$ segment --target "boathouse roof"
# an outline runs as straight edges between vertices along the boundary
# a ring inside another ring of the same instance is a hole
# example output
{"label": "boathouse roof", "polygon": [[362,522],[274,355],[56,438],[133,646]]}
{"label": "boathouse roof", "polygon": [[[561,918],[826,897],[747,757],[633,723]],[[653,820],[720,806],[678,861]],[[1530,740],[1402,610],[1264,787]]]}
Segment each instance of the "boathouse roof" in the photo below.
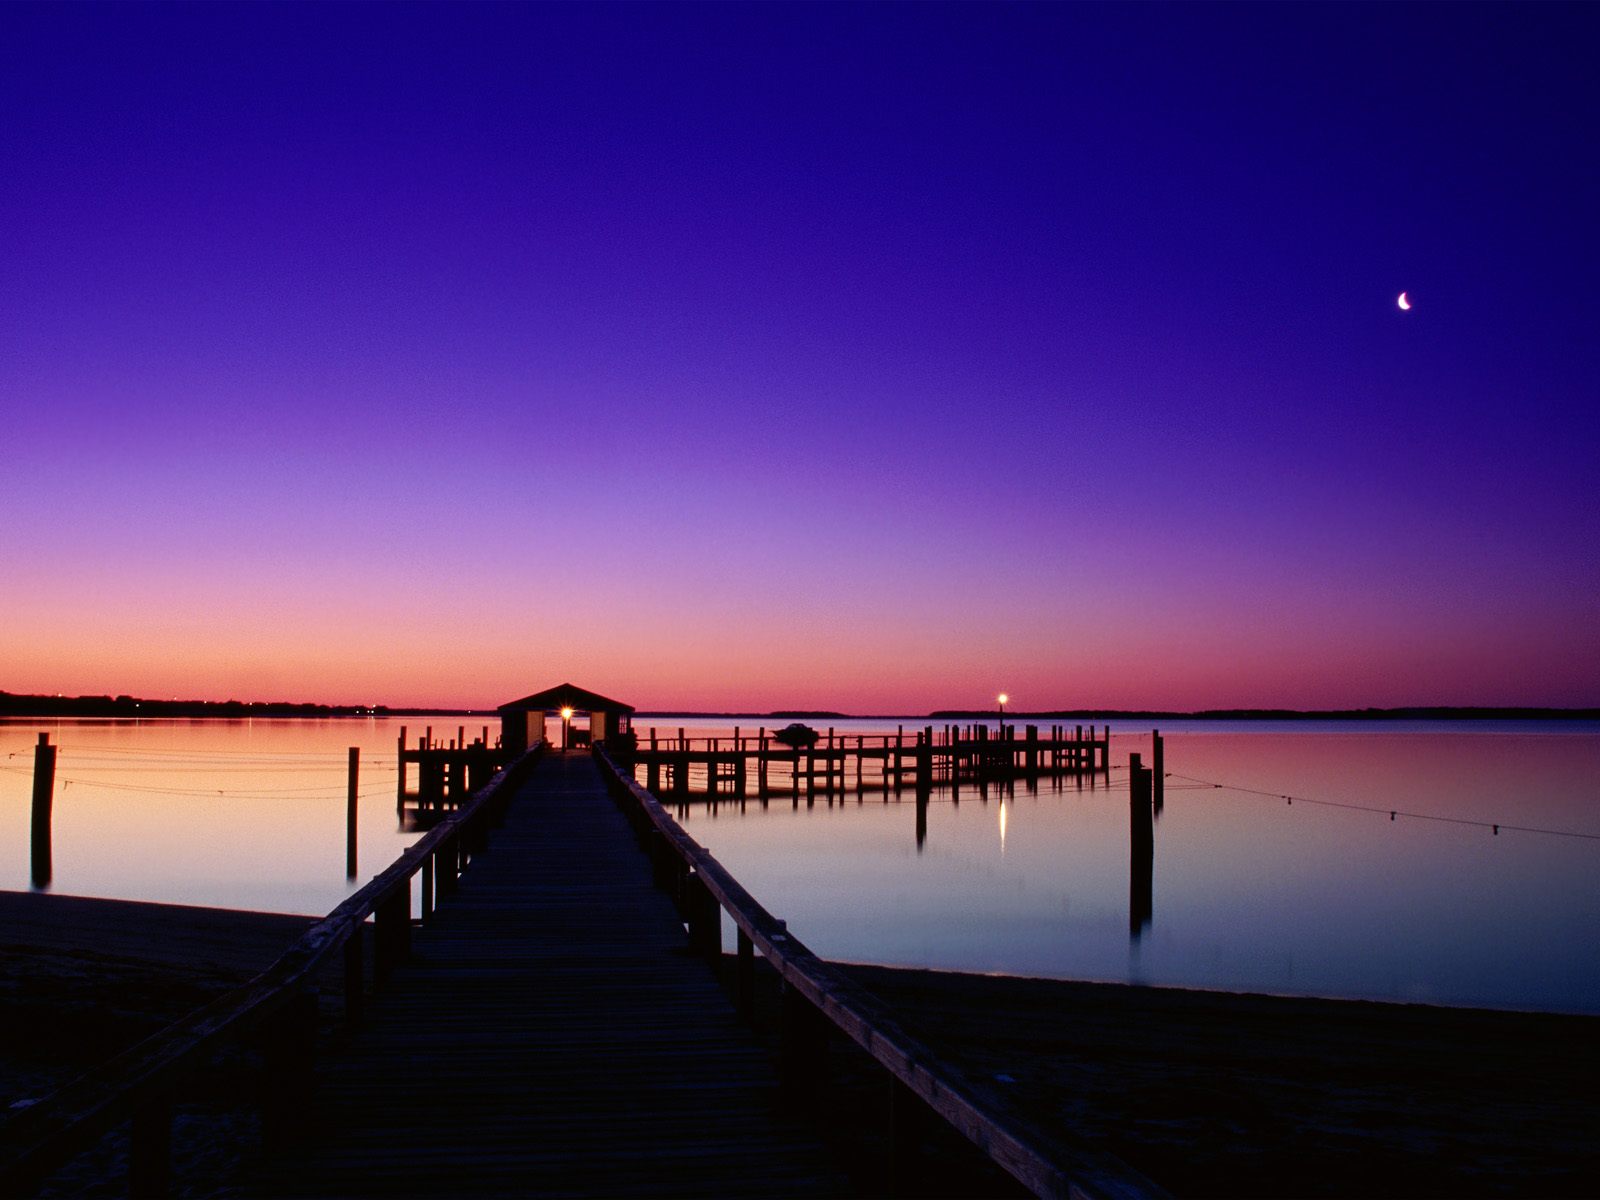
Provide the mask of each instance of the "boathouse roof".
{"label": "boathouse roof", "polygon": [[598,712],[634,713],[633,706],[608,698],[569,683],[565,683],[498,706],[498,712],[530,710],[548,711],[566,708],[593,713]]}

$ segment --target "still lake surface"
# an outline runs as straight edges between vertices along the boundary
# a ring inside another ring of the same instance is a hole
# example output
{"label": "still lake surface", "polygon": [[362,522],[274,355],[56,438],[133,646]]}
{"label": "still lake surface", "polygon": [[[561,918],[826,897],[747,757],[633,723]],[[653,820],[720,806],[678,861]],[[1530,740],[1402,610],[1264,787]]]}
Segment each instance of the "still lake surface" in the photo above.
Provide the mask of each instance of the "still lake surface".
{"label": "still lake surface", "polygon": [[[1111,780],[1051,782],[933,792],[922,846],[916,842],[914,793],[688,806],[678,819],[818,954],[854,961],[1090,980],[1593,1013],[1600,1002],[1600,726],[1593,723],[1172,722],[1165,726],[1168,781],[1155,847],[1150,923],[1131,928],[1127,755],[1150,752],[1150,731],[1114,725]],[[52,892],[299,913],[324,913],[387,864],[416,836],[396,829],[394,746],[402,723],[416,736],[430,718],[239,721],[0,720],[0,888],[27,889],[32,743],[46,730],[58,746]],[[346,749],[362,747],[358,879],[345,879]],[[667,734],[731,736],[732,723],[662,717],[639,720]],[[431,718],[436,736],[479,735],[484,719]],[[894,732],[897,721],[839,721],[840,734]]]}

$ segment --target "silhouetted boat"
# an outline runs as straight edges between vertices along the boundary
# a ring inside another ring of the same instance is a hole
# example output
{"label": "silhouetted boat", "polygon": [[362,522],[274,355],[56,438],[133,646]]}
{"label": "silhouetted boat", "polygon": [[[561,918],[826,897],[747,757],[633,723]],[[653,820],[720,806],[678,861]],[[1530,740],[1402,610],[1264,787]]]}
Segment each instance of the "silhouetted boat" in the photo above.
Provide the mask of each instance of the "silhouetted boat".
{"label": "silhouetted boat", "polygon": [[775,741],[796,748],[809,748],[817,742],[819,735],[815,729],[800,723],[793,723],[774,732],[772,736]]}

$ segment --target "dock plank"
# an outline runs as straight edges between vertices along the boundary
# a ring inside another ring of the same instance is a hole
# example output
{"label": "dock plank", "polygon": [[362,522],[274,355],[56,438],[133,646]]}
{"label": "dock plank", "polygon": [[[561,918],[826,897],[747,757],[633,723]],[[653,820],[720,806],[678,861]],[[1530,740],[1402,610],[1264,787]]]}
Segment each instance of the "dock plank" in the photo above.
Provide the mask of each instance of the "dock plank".
{"label": "dock plank", "polygon": [[427,925],[414,930],[411,959],[400,967],[346,1046],[320,1066],[308,1139],[275,1155],[245,1191],[272,1196],[540,1195],[545,1196],[834,1196],[857,1194],[818,1137],[781,1111],[775,1070],[701,960],[689,954],[682,924],[668,899],[651,885],[649,868],[587,754],[552,754],[545,758],[516,796],[505,823]]}

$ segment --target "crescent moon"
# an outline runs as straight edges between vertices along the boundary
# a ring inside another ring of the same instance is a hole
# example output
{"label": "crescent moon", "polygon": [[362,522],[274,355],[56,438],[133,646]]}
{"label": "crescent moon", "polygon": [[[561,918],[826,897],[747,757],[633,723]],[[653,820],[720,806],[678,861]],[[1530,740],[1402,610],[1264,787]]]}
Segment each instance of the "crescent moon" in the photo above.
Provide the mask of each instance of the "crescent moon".
{"label": "crescent moon", "polygon": [[1403,311],[1409,311],[1412,307],[1411,303],[1408,298],[1406,292],[1403,291],[1399,296],[1397,301],[1399,309]]}

